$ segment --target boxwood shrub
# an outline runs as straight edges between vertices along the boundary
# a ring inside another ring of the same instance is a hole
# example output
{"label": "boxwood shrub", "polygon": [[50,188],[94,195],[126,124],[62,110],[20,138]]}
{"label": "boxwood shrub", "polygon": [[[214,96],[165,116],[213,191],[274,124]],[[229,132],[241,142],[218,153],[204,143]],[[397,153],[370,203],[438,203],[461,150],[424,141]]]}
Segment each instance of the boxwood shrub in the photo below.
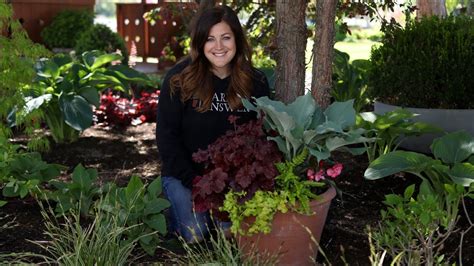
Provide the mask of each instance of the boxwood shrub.
{"label": "boxwood shrub", "polygon": [[81,33],[93,26],[95,16],[93,12],[84,8],[83,10],[65,10],[58,13],[53,19],[50,25],[44,28],[41,33],[41,36],[46,46],[50,48],[73,48],[79,38]]}
{"label": "boxwood shrub", "polygon": [[372,50],[369,77],[370,94],[377,100],[385,103],[408,107],[458,109],[474,109],[474,19],[466,17],[451,17],[443,19],[436,17],[425,18],[421,20],[408,23],[404,29],[396,29],[386,33],[382,40],[382,45]]}
{"label": "boxwood shrub", "polygon": [[77,55],[81,55],[84,51],[99,50],[108,53],[116,52],[116,50],[120,50],[124,58],[123,63],[128,63],[128,52],[124,41],[122,37],[105,25],[101,24],[96,24],[81,34],[81,35],[74,48]]}

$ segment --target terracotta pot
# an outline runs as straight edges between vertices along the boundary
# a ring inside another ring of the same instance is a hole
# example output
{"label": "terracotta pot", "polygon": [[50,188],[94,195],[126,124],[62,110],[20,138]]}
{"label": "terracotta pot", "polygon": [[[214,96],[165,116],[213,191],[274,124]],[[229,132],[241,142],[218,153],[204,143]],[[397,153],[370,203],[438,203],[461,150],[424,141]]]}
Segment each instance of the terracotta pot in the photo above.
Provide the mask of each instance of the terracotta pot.
{"label": "terracotta pot", "polygon": [[[332,200],[336,194],[335,189],[331,187],[326,192],[322,194],[320,200],[315,200],[310,203],[310,207],[314,213],[313,215],[304,215],[293,212],[284,213],[277,213],[274,218],[271,232],[268,234],[261,233],[250,236],[240,236],[238,241],[242,252],[248,256],[254,256],[256,253],[261,254],[266,254],[278,257],[278,265],[314,265],[313,261],[316,257],[318,253],[318,246],[327,215]],[[247,222],[252,222],[248,219]]]}

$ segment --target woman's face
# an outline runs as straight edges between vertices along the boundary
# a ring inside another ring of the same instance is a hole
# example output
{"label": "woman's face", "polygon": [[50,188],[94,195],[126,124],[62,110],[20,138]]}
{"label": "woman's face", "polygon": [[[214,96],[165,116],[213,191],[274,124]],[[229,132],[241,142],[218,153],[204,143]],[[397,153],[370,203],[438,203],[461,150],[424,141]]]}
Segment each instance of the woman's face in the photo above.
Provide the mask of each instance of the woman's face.
{"label": "woman's face", "polygon": [[216,24],[211,28],[206,42],[204,46],[204,54],[211,64],[213,73],[222,78],[227,77],[230,73],[230,62],[234,57],[236,53],[236,48],[235,37],[233,32],[228,24],[224,22],[221,22]]}

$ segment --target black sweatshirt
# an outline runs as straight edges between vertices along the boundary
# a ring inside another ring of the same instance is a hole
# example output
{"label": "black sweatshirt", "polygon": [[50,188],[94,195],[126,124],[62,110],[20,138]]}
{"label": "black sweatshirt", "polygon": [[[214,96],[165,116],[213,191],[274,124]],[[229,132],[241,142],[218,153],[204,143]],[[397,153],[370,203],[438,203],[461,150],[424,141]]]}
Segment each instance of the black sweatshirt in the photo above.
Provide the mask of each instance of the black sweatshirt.
{"label": "black sweatshirt", "polygon": [[[158,105],[156,133],[157,143],[161,159],[161,175],[164,176],[174,177],[181,180],[184,186],[191,188],[193,179],[197,175],[201,174],[201,167],[192,161],[192,154],[200,149],[204,149],[227,131],[234,128],[227,118],[231,115],[240,117],[236,122],[240,124],[256,118],[256,113],[242,108],[236,111],[231,111],[225,95],[230,82],[230,77],[223,79],[213,76],[213,86],[215,92],[210,110],[202,113],[195,110],[194,106],[198,105],[198,100],[190,100],[182,103],[178,92],[170,96],[170,78],[181,71],[189,64],[189,60],[175,65],[166,75],[160,92],[160,96]],[[261,71],[254,69],[252,95],[254,97],[269,96],[270,91],[267,79]]]}

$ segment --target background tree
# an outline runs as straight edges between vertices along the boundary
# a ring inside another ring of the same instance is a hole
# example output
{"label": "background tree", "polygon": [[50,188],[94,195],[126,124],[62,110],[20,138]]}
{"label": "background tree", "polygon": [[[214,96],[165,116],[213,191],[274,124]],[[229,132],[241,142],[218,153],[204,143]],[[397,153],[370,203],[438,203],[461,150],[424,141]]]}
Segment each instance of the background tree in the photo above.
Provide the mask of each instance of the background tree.
{"label": "background tree", "polygon": [[418,17],[429,16],[433,15],[438,16],[445,17],[447,13],[446,8],[446,1],[444,0],[418,0],[416,1],[417,11],[417,15]]}
{"label": "background tree", "polygon": [[298,96],[304,94],[305,70],[305,53],[307,38],[307,33],[305,20],[306,0],[276,0],[276,43],[277,47],[276,56],[277,65],[275,74],[276,78],[275,84],[276,98],[286,103],[291,102]]}
{"label": "background tree", "polygon": [[317,102],[323,109],[330,105],[330,91],[332,87],[332,67],[334,48],[335,25],[336,9],[337,0],[318,0],[316,6],[316,30],[313,51],[313,59],[312,78],[311,91],[313,96]]}

